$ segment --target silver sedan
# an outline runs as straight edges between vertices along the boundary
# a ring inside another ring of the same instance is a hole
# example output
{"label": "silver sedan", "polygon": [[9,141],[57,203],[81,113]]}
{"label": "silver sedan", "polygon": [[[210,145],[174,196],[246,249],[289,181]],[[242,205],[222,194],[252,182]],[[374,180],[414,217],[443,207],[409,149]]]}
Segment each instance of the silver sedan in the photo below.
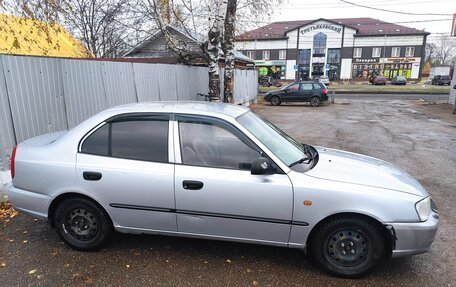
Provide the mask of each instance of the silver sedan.
{"label": "silver sedan", "polygon": [[438,225],[437,210],[426,190],[409,174],[387,162],[359,154],[301,144],[273,125],[246,108],[227,104],[193,102],[168,103],[162,102],[127,105],[103,111],[70,130],[36,137],[19,144],[13,151],[11,164],[13,185],[8,192],[9,198],[15,208],[34,217],[49,220],[63,241],[76,250],[94,250],[100,248],[114,231],[129,233],[144,233],[226,240],[280,246],[305,250],[321,268],[333,275],[345,277],[358,277],[366,274],[381,261],[390,257],[417,254],[428,251],[434,239]]}

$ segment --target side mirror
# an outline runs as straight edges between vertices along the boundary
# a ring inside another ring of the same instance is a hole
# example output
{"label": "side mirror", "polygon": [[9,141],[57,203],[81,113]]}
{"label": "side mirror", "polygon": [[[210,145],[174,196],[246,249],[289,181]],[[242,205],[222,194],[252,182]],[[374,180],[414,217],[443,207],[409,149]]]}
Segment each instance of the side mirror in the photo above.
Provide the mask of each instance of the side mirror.
{"label": "side mirror", "polygon": [[456,83],[453,88],[454,89],[456,89]]}
{"label": "side mirror", "polygon": [[253,161],[251,169],[251,174],[254,175],[268,175],[273,174],[275,173],[275,169],[272,163],[269,159],[262,157],[259,158]]}
{"label": "side mirror", "polygon": [[286,88],[285,91],[285,92],[289,92],[291,89],[290,88]]}

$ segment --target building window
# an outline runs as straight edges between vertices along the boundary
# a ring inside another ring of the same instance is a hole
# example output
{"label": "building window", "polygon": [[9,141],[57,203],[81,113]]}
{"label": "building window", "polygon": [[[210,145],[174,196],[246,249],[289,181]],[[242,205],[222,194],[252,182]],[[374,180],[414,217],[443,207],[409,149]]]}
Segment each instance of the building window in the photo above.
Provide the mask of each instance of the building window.
{"label": "building window", "polygon": [[381,48],[373,48],[372,53],[372,57],[380,57],[381,55]]}
{"label": "building window", "polygon": [[279,59],[281,60],[285,60],[286,58],[286,50],[279,50]]}
{"label": "building window", "polygon": [[247,51],[246,56],[251,59],[254,59],[254,51]]}
{"label": "building window", "polygon": [[327,63],[339,63],[340,61],[340,49],[328,49],[328,52]]}
{"label": "building window", "polygon": [[311,50],[309,49],[304,49],[306,50],[301,49],[299,50],[298,59],[298,64],[300,64],[309,65],[310,63]]}
{"label": "building window", "polygon": [[270,51],[268,50],[264,50],[262,54],[263,58],[263,60],[269,60],[270,58]]}
{"label": "building window", "polygon": [[362,48],[354,48],[353,55],[354,58],[361,58],[362,56]]}
{"label": "building window", "polygon": [[405,57],[413,57],[415,52],[415,48],[413,47],[406,47],[405,53]]}
{"label": "building window", "polygon": [[400,57],[400,47],[393,47],[391,53],[391,57]]}
{"label": "building window", "polygon": [[325,34],[320,32],[314,36],[313,44],[314,54],[325,54],[326,47],[327,37]]}

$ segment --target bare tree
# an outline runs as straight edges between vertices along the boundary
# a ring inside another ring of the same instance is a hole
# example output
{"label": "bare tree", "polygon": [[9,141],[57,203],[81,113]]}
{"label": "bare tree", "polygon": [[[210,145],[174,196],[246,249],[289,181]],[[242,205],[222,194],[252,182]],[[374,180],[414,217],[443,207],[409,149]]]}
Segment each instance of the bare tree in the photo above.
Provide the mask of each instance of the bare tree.
{"label": "bare tree", "polygon": [[442,35],[437,41],[435,44],[435,57],[437,61],[441,64],[445,65],[450,64],[452,60],[456,55],[456,39],[446,35]]}
{"label": "bare tree", "polygon": [[208,62],[210,73],[209,94],[213,100],[220,100],[220,96],[218,62],[220,56],[224,54],[225,60],[225,79],[223,100],[227,102],[233,102],[234,74],[234,36],[237,32],[254,27],[267,19],[276,5],[285,1],[282,0],[158,0],[137,0],[139,4],[134,6],[144,14],[144,18],[154,21],[156,25],[164,34],[170,49],[174,51],[183,62],[189,62],[194,55],[194,51],[189,50],[183,42],[167,32],[166,25],[174,26],[191,38],[200,43],[201,51],[200,56]]}
{"label": "bare tree", "polygon": [[128,35],[125,26],[121,21],[121,17],[125,15],[129,4],[129,0],[62,0],[59,6],[59,11],[63,19],[63,22],[68,29],[75,34],[80,37],[87,49],[97,57],[116,57],[124,51],[127,45],[125,40]]}

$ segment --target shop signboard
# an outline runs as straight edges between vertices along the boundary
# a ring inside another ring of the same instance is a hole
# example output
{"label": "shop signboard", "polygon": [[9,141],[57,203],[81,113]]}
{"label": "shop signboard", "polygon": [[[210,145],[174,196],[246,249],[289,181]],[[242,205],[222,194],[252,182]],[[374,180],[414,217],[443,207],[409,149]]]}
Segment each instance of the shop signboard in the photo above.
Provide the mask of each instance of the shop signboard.
{"label": "shop signboard", "polygon": [[356,63],[377,63],[379,62],[379,58],[374,58],[364,59],[360,58],[357,58],[353,59],[353,62]]}
{"label": "shop signboard", "polygon": [[325,61],[325,57],[313,57],[312,59],[312,63],[324,63]]}

